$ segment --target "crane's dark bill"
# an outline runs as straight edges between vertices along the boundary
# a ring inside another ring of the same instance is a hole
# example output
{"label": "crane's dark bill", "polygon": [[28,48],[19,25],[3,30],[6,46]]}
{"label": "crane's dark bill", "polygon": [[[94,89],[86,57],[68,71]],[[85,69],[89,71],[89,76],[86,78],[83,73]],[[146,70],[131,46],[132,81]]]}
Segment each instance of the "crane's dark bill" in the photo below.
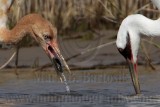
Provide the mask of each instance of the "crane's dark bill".
{"label": "crane's dark bill", "polygon": [[63,71],[61,63],[59,59],[57,58],[53,58],[52,61],[53,66],[54,66],[57,73],[58,75],[58,73],[62,73]]}
{"label": "crane's dark bill", "polygon": [[55,56],[51,59],[53,66],[54,66],[57,73],[58,74],[63,72],[62,65],[58,57],[58,56],[55,51],[51,46],[48,46],[48,50]]}

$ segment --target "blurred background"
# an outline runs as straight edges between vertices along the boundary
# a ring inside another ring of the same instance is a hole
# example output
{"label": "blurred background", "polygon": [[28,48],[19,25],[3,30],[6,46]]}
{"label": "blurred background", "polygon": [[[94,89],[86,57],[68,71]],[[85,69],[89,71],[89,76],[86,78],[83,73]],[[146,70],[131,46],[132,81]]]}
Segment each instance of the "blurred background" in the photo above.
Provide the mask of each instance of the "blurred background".
{"label": "blurred background", "polygon": [[[23,16],[30,13],[38,13],[40,14],[47,19],[52,22],[52,24],[56,25],[57,28],[60,36],[61,35],[67,36],[68,33],[83,31],[94,29],[102,30],[105,29],[105,30],[112,29],[116,30],[118,29],[121,22],[125,17],[131,14],[135,14],[139,13],[153,19],[157,19],[159,15],[159,13],[149,0],[129,0],[131,1],[125,0],[80,0],[82,1],[76,0],[69,0],[71,1],[65,0],[26,0],[28,1],[22,0],[14,0],[17,2],[15,2],[9,15],[9,20],[10,20],[9,24],[12,28],[17,21],[18,20]],[[18,8],[20,8],[20,10],[18,13]]]}
{"label": "blurred background", "polygon": [[[107,65],[120,65],[125,64],[125,60],[118,52],[114,43],[115,39],[116,41],[117,32],[122,21],[126,17],[131,14],[142,14],[149,18],[154,19],[159,18],[159,11],[152,4],[150,0],[15,0],[8,14],[8,26],[11,30],[13,28],[19,19],[28,14],[33,13],[37,13],[41,14],[44,18],[48,19],[51,23],[57,27],[58,31],[58,36],[59,46],[63,55],[72,69],[81,68],[79,69],[102,68],[107,67]],[[45,65],[49,63],[48,59],[39,47],[37,47],[38,45],[30,36],[26,36],[16,47],[18,47],[18,51],[19,53],[17,58],[14,59],[10,64],[10,66],[14,66],[15,61],[18,60],[18,65],[21,66],[37,67]],[[151,63],[155,64],[159,64],[158,58],[160,54],[156,54],[156,56],[153,54],[159,52],[159,48],[155,48],[158,44],[156,41],[159,39],[147,38],[147,42],[142,41],[139,58],[139,64],[144,64],[151,67],[153,69],[155,69]],[[10,50],[4,50],[9,54],[5,54],[1,56],[2,61],[1,64],[4,63],[11,54]],[[101,48],[97,48],[90,51],[90,49],[94,48],[99,46],[103,46]],[[7,47],[2,45],[3,49]],[[19,46],[21,51],[19,52]],[[101,44],[105,44],[104,46]]]}
{"label": "blurred background", "polygon": [[[17,3],[15,2],[13,6],[13,8],[9,15],[10,23],[9,23],[12,28],[17,21],[17,20],[27,14],[32,13],[38,13],[40,14],[47,19],[52,22],[52,24],[56,25],[57,28],[60,36],[61,35],[67,36],[67,33],[71,33],[77,31],[84,31],[92,29],[96,29],[101,30],[106,29],[104,30],[112,29],[116,30],[118,29],[121,22],[125,17],[131,14],[138,14],[136,13],[142,14],[148,17],[153,19],[157,19],[159,15],[159,13],[149,0],[133,0],[127,1],[129,0],[80,0],[82,1],[77,0],[73,0],[67,1],[69,0],[26,0],[28,1],[22,0],[14,0],[18,2]],[[20,10],[18,13],[18,8],[20,8]]]}

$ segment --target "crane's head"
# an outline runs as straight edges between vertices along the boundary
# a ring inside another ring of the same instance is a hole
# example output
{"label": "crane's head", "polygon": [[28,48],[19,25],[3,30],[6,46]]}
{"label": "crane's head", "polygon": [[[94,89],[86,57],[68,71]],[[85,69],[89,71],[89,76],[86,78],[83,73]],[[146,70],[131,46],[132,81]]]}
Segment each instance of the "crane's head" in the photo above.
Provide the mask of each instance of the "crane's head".
{"label": "crane's head", "polygon": [[57,40],[57,32],[55,28],[53,30],[53,28],[50,30],[45,30],[47,31],[40,30],[40,32],[36,32],[35,28],[33,31],[33,32],[35,36],[34,36],[35,38],[41,45],[45,51],[47,55],[48,55],[51,60],[52,64],[53,64],[58,75],[61,76],[61,74],[63,71],[61,61],[70,73],[70,71],[69,68],[63,57],[60,52],[58,47]]}
{"label": "crane's head", "polygon": [[[135,57],[131,44],[130,36],[128,35],[127,35],[125,47],[123,48],[119,46],[118,47],[118,42],[117,45],[118,51],[122,54],[128,63],[129,67],[129,69],[132,80],[136,94],[140,94],[140,87],[138,79],[137,65],[137,61],[136,60],[138,59],[134,59]],[[119,42],[121,41],[116,41]]]}

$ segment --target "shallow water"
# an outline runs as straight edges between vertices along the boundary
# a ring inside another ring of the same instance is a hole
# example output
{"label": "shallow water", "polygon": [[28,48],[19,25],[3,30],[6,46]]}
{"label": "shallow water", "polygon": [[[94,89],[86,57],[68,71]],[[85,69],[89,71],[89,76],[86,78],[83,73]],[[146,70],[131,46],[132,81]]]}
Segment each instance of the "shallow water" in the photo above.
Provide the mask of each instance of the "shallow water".
{"label": "shallow water", "polygon": [[160,77],[159,79],[160,74],[159,70],[150,72],[142,68],[139,69],[140,72],[139,75],[142,93],[141,95],[134,95],[134,90],[130,78],[130,76],[127,69],[117,68],[110,68],[102,70],[91,70],[73,71],[73,75],[69,75],[65,73],[67,80],[71,90],[70,94],[66,92],[65,85],[61,83],[54,72],[49,70],[43,71],[34,71],[27,69],[22,69],[18,70],[18,77],[13,70],[5,70],[0,73],[0,107],[54,107],[95,107],[99,106],[102,107],[110,107],[114,106],[123,107],[136,107],[147,106],[149,107],[160,106]]}

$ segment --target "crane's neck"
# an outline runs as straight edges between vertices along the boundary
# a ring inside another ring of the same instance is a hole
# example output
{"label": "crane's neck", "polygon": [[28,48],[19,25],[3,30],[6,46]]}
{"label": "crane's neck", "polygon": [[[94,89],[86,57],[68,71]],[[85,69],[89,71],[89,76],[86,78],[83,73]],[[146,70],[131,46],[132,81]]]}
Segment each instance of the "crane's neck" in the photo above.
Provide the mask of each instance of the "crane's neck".
{"label": "crane's neck", "polygon": [[145,18],[147,19],[145,20],[138,24],[140,25],[138,26],[137,26],[136,30],[137,28],[137,33],[138,33],[148,36],[160,36],[160,19],[154,20],[149,19]]}
{"label": "crane's neck", "polygon": [[30,26],[28,25],[19,25],[17,24],[13,29],[9,30],[8,28],[4,27],[0,27],[0,41],[6,43],[14,43],[20,41],[26,34],[30,33],[31,34]]}
{"label": "crane's neck", "polygon": [[141,35],[152,36],[160,36],[160,19],[154,20],[152,20],[144,16],[139,14],[134,14],[136,15],[131,15],[124,19],[120,27],[118,32],[116,44],[118,48],[125,49],[126,47],[127,41],[128,43],[127,38],[128,35],[130,38],[130,43],[132,52],[132,56],[135,63],[137,60],[137,55],[139,47],[140,41],[140,37]]}
{"label": "crane's neck", "polygon": [[154,20],[152,20],[144,16],[139,14],[134,14],[136,15],[131,15],[124,19],[119,29],[117,37],[117,41],[116,42],[118,47],[123,49],[125,48],[127,43],[127,39],[126,39],[129,34],[131,41],[132,43],[132,40],[139,41],[140,37],[142,34],[148,36],[160,36],[160,19]]}
{"label": "crane's neck", "polygon": [[11,33],[10,35],[10,30],[9,30],[5,27],[0,27],[0,41],[2,42],[9,43],[11,41],[10,39]]}
{"label": "crane's neck", "polygon": [[31,31],[30,29],[29,31],[30,27],[29,25],[16,25],[13,29],[9,30],[6,26],[6,24],[7,23],[3,22],[0,27],[0,42],[9,43],[14,43],[20,41],[26,34],[30,33],[31,35]]}

